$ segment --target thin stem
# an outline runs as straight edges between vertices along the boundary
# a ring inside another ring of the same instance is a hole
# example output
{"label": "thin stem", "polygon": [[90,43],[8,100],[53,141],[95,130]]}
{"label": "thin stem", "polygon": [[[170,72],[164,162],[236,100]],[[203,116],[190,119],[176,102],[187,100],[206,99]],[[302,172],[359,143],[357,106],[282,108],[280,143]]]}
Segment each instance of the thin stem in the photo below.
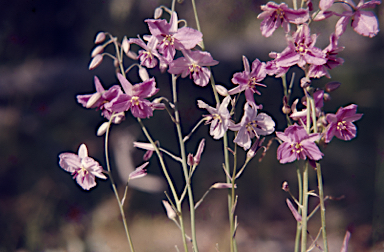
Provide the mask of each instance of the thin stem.
{"label": "thin stem", "polygon": [[180,118],[178,107],[178,100],[176,86],[176,76],[172,74],[172,85],[173,101],[175,105],[175,111],[174,111],[176,123],[176,127],[179,141],[179,145],[181,154],[182,162],[182,166],[185,180],[187,188],[189,203],[190,209],[191,227],[193,250],[196,252],[198,252],[197,240],[196,239],[195,216],[195,212],[193,195],[190,183],[190,178],[188,172],[187,160],[184,142],[183,139],[181,127]]}
{"label": "thin stem", "polygon": [[323,186],[321,169],[321,165],[318,163],[316,163],[317,176],[318,180],[319,195],[320,201],[321,217],[322,229],[322,233],[324,248],[324,252],[328,252],[328,245],[326,231],[325,209],[324,200]]}
{"label": "thin stem", "polygon": [[307,250],[307,222],[308,202],[308,161],[306,161],[304,166],[303,177],[303,194],[302,211],[301,230],[301,252],[306,252]]}
{"label": "thin stem", "polygon": [[[302,198],[303,193],[303,189],[302,178],[300,170],[298,166],[296,166],[296,171],[298,180],[299,198],[299,206],[302,206],[303,196]],[[299,222],[297,222],[296,233],[295,243],[295,247],[294,252],[299,252],[300,243],[301,233],[301,223]],[[301,214],[301,207],[298,208],[298,213]]]}
{"label": "thin stem", "polygon": [[119,208],[123,223],[125,231],[130,248],[131,252],[135,252],[133,245],[129,232],[127,223],[122,203],[121,204],[120,198],[118,194],[115,182],[111,173],[111,171],[109,161],[108,142],[109,137],[109,133],[111,122],[113,118],[113,115],[109,121],[109,125],[106,132],[105,137],[105,152],[106,164],[113,191],[117,200]]}
{"label": "thin stem", "polygon": [[179,212],[178,217],[179,217],[180,227],[182,233],[182,237],[184,248],[186,252],[188,251],[188,247],[186,241],[186,237],[184,224],[182,216],[181,201],[180,201],[173,183],[166,168],[164,161],[159,149],[148,132],[146,128],[139,117],[137,119],[141,127],[143,132],[154,148],[160,162],[161,167],[169,185],[176,204],[177,211]]}

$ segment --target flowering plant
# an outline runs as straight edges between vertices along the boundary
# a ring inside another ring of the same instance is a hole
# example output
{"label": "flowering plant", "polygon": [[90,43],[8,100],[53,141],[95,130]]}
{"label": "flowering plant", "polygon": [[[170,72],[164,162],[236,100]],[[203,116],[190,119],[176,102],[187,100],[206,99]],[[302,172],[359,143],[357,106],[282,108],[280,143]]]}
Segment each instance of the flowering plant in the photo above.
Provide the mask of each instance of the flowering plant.
{"label": "flowering plant", "polygon": [[[192,1],[198,31],[187,26],[187,21],[178,19],[174,0],[171,9],[161,6],[155,9],[154,19],[145,19],[150,34],[128,39],[124,37],[121,43],[109,32],[101,32],[97,34],[89,70],[99,67],[105,57],[112,57],[116,70],[116,78],[120,85],[114,85],[105,91],[98,77],[94,77],[96,93],[77,96],[77,102],[87,108],[96,108],[106,120],[97,131],[97,136],[105,136],[106,171],[97,162],[88,156],[86,146],[82,144],[77,155],[72,153],[61,153],[59,164],[65,171],[71,172],[77,182],[86,191],[96,186],[95,178],[110,179],[119,207],[131,251],[134,249],[124,211],[124,204],[129,181],[147,175],[146,168],[152,155],[156,154],[170,190],[163,202],[168,218],[172,219],[180,229],[184,250],[200,251],[196,237],[195,212],[212,189],[228,189],[228,203],[230,251],[237,251],[236,236],[237,224],[236,208],[238,196],[236,195],[237,181],[252,158],[261,150],[263,157],[274,139],[278,143],[277,160],[283,164],[305,159],[303,167],[297,169],[299,196],[293,196],[286,181],[283,185],[283,190],[289,192],[296,206],[287,198],[287,205],[298,223],[294,251],[310,251],[315,247],[322,251],[328,251],[323,184],[320,161],[324,156],[320,147],[330,143],[333,137],[348,141],[356,137],[357,130],[353,123],[363,116],[357,112],[357,105],[353,104],[340,108],[335,114],[323,112],[325,97],[340,85],[333,82],[326,84],[324,89],[317,88],[311,83],[316,79],[330,77],[329,70],[343,64],[344,60],[337,55],[345,48],[337,44],[346,29],[349,19],[356,33],[373,38],[378,32],[378,22],[373,13],[362,9],[375,7],[380,1],[360,2],[357,6],[349,0],[341,1],[320,0],[319,9],[315,11],[312,1],[302,1],[299,9],[295,0],[291,9],[287,4],[270,2],[262,6],[258,18],[263,20],[260,29],[263,36],[269,37],[282,26],[286,35],[286,47],[282,52],[270,52],[271,60],[266,62],[255,59],[250,66],[247,56],[242,56],[244,70],[233,74],[231,81],[235,86],[228,89],[215,83],[211,67],[219,64],[205,48],[194,1]],[[112,124],[122,124],[128,110],[138,122],[148,142],[135,142],[133,146],[146,150],[142,164],[129,175],[123,197],[119,194],[111,172],[108,150],[109,134]],[[199,201],[194,199],[192,177],[203,156],[206,139],[201,139],[195,155],[186,153],[186,144],[196,130],[203,123],[210,124],[209,133],[213,139],[223,141],[223,166],[225,181],[213,183]],[[197,107],[207,111],[188,135],[184,135],[181,128],[183,115],[180,114],[177,81],[187,76],[207,93],[209,82],[216,101],[212,104],[197,99]],[[281,79],[284,95],[282,99],[282,111],[286,116],[286,126],[283,132],[275,130],[276,124],[272,116],[262,111],[264,107],[256,102],[255,95],[261,95],[259,89],[268,87],[262,82],[268,75]],[[176,155],[162,147],[148,131],[143,120],[151,119],[156,110],[166,110],[176,129],[180,155]],[[340,17],[329,37],[330,43],[323,50],[315,45],[319,35],[311,33],[311,22],[319,22],[332,16]],[[154,97],[162,87],[156,83],[155,77],[150,77],[147,69],[158,67],[161,72],[170,74],[172,90],[171,97]],[[163,157],[164,153],[181,165],[184,179],[184,188],[178,191]],[[308,220],[319,208],[321,217],[321,226],[317,235],[308,245]],[[230,156],[237,160],[237,145],[247,152],[241,168],[237,169],[237,162],[230,166]],[[301,87],[303,93],[302,110],[298,110],[299,99],[292,101],[292,88],[295,83]],[[309,190],[310,165],[315,169],[318,191]],[[132,85],[128,79],[128,73],[136,67],[142,82]],[[190,226],[190,231],[186,230],[182,204],[188,199]],[[310,195],[319,198],[319,205],[310,212],[309,199]],[[294,66],[298,66],[305,75],[300,81],[294,80]],[[330,10],[337,3],[350,9],[342,13]],[[244,110],[240,121],[236,122],[236,109],[239,105]],[[115,47],[115,55],[103,51],[109,44]],[[351,233],[347,232],[341,251],[345,251]],[[131,50],[132,43],[142,48],[136,53]],[[287,76],[292,73],[291,83],[287,86]],[[245,99],[244,105],[240,103],[243,92]],[[270,141],[264,146],[264,140],[268,137]],[[127,60],[134,62],[127,68]],[[321,235],[323,244],[318,243]],[[293,24],[297,30],[292,31]],[[162,19],[163,15],[170,19]],[[275,132],[276,137],[270,136]]]}

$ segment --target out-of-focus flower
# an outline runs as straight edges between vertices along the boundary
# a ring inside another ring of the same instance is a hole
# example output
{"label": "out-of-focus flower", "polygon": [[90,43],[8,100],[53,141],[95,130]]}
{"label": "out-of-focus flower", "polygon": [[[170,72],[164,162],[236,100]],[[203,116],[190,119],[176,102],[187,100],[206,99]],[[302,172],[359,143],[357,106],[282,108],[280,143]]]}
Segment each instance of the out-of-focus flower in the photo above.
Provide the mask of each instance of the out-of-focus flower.
{"label": "out-of-focus flower", "polygon": [[290,23],[297,24],[301,24],[305,22],[309,19],[309,14],[308,9],[303,9],[295,10],[288,7],[286,3],[277,4],[273,2],[269,2],[265,5],[261,5],[261,9],[263,12],[258,15],[257,19],[263,19],[262,23],[260,28],[263,36],[267,37],[271,36],[278,27],[282,26],[285,32],[288,33],[290,30]]}
{"label": "out-of-focus flower", "polygon": [[119,112],[131,110],[132,115],[135,117],[144,118],[148,118],[153,115],[153,107],[151,102],[145,99],[155,94],[160,90],[156,88],[156,83],[153,77],[141,83],[133,85],[122,75],[118,72],[117,76],[124,90],[125,94],[121,95],[105,106],[110,109],[116,112]]}
{"label": "out-of-focus flower", "polygon": [[[300,125],[305,125],[307,121],[308,104],[307,103],[305,98],[302,103],[303,103],[303,105],[307,107],[307,108],[303,109],[304,110],[298,111],[296,110],[296,106],[298,101],[295,101],[292,106],[292,113],[290,116],[293,120],[298,121]],[[313,97],[315,105],[315,109],[316,117],[319,117],[321,113],[321,109],[323,108],[324,104],[324,91],[322,90],[318,90],[313,93]]]}
{"label": "out-of-focus flower", "polygon": [[330,113],[325,116],[329,124],[326,129],[325,138],[325,143],[329,143],[332,139],[335,136],[340,139],[348,141],[356,137],[356,133],[357,131],[356,127],[353,122],[360,119],[364,114],[356,114],[357,109],[357,105],[353,104],[344,107],[339,108],[335,115]]}
{"label": "out-of-focus flower", "polygon": [[233,74],[232,83],[240,85],[228,91],[229,94],[231,95],[239,93],[245,90],[245,95],[248,103],[255,103],[253,95],[256,94],[260,95],[260,92],[255,88],[258,86],[266,87],[266,85],[260,83],[266,76],[267,72],[266,71],[266,64],[258,59],[255,59],[252,64],[252,68],[250,69],[249,61],[244,55],[243,58],[244,71]]}
{"label": "out-of-focus flower", "polygon": [[103,173],[103,168],[99,164],[99,163],[92,158],[88,156],[88,152],[87,148],[85,144],[81,144],[78,150],[78,154],[70,153],[61,153],[59,156],[59,163],[60,167],[66,171],[71,173],[76,181],[84,190],[88,190],[95,186],[96,186],[95,177],[103,179],[108,179]]}
{"label": "out-of-focus flower", "polygon": [[253,104],[247,102],[244,107],[244,114],[242,118],[240,123],[228,126],[233,131],[238,131],[238,132],[234,141],[236,143],[240,146],[247,150],[251,147],[252,141],[251,139],[255,137],[259,138],[260,135],[268,135],[274,132],[275,128],[275,123],[272,118],[268,115],[264,113],[257,113],[257,107]]}
{"label": "out-of-focus flower", "polygon": [[372,11],[367,11],[361,10],[367,8],[374,8],[382,2],[377,0],[372,0],[365,3],[361,0],[357,6],[355,4],[352,0],[345,0],[345,3],[352,9],[342,13],[341,16],[342,16],[338,21],[336,25],[336,31],[335,33],[338,38],[345,32],[347,26],[350,22],[352,20],[351,24],[353,28],[358,34],[372,38],[372,37],[376,36],[379,31],[379,26],[377,18]]}
{"label": "out-of-focus flower", "polygon": [[164,19],[150,19],[144,20],[148,25],[151,34],[157,38],[159,42],[157,49],[162,54],[168,64],[173,60],[176,50],[187,49],[191,49],[195,47],[198,43],[202,41],[202,33],[194,29],[187,27],[178,28],[178,18],[176,12],[172,12],[172,14],[169,23]]}
{"label": "out-of-focus flower", "polygon": [[280,145],[277,150],[277,159],[282,163],[286,163],[301,159],[305,160],[308,156],[308,159],[317,161],[322,158],[323,154],[319,149],[315,142],[322,136],[318,133],[313,133],[308,135],[305,129],[301,126],[294,124],[285,129],[284,132],[276,132],[276,136],[284,142]]}
{"label": "out-of-focus flower", "polygon": [[210,135],[215,139],[220,139],[228,129],[230,122],[230,114],[227,108],[228,105],[231,99],[229,95],[223,99],[223,100],[221,104],[217,104],[216,108],[214,108],[208,105],[202,101],[198,99],[198,107],[206,109],[210,114],[211,115],[203,115],[206,119],[207,120],[205,124],[211,124],[210,127]]}
{"label": "out-of-focus flower", "polygon": [[182,50],[184,57],[181,57],[173,61],[169,64],[169,68],[168,72],[172,74],[181,74],[181,77],[184,78],[188,75],[191,79],[193,78],[195,84],[203,87],[207,85],[209,81],[211,74],[210,70],[204,66],[213,66],[218,64],[219,62],[213,59],[210,53],[201,51]]}

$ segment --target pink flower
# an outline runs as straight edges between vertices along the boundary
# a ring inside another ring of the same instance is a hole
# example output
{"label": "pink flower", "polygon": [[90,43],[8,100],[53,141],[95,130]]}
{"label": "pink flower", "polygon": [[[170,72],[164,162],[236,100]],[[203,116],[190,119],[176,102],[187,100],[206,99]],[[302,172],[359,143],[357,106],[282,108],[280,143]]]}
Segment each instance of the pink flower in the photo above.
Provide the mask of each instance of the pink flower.
{"label": "pink flower", "polygon": [[344,33],[348,24],[350,20],[353,20],[351,24],[353,28],[358,34],[372,38],[372,37],[376,36],[379,31],[377,18],[372,11],[367,11],[361,10],[367,8],[375,8],[375,6],[381,4],[381,1],[376,0],[372,0],[365,3],[361,0],[357,6],[350,0],[346,0],[345,2],[351,9],[351,10],[343,12],[341,17],[338,21],[336,25],[336,36],[339,37]]}
{"label": "pink flower", "polygon": [[288,47],[284,51],[279,54],[275,60],[277,67],[290,67],[296,64],[302,68],[307,64],[318,65],[322,65],[327,62],[326,55],[321,49],[314,46],[316,42],[317,38],[317,34],[310,34],[310,30],[307,24],[302,24],[304,25],[299,26],[296,32],[293,36],[293,38],[288,38]]}
{"label": "pink flower", "polygon": [[70,153],[61,153],[59,156],[59,164],[61,168],[68,172],[72,173],[73,177],[76,181],[84,190],[88,190],[95,186],[96,186],[95,177],[103,179],[108,179],[103,173],[103,168],[99,164],[99,163],[92,158],[88,157],[88,153],[87,148],[85,144],[81,144],[78,150],[78,154]]}
{"label": "pink flower", "polygon": [[245,91],[245,95],[248,103],[254,103],[255,105],[254,96],[253,98],[254,93],[260,95],[260,92],[256,88],[257,86],[266,87],[266,84],[259,83],[266,77],[267,73],[266,68],[266,64],[258,59],[255,59],[252,64],[252,68],[250,68],[249,61],[244,55],[243,58],[244,71],[233,74],[232,83],[240,85],[228,91],[228,94],[232,95]]}
{"label": "pink flower", "polygon": [[356,137],[356,131],[357,133],[356,127],[353,122],[360,119],[364,114],[356,114],[357,109],[357,105],[351,103],[351,105],[344,107],[339,108],[336,114],[326,114],[326,118],[329,123],[326,129],[325,138],[325,143],[329,143],[332,139],[335,136],[340,139],[348,141]]}
{"label": "pink flower", "polygon": [[187,49],[191,49],[195,47],[198,43],[202,41],[202,33],[198,31],[191,28],[187,27],[178,28],[178,20],[177,13],[173,12],[170,19],[169,23],[164,19],[159,20],[155,19],[150,19],[144,20],[148,25],[151,34],[157,38],[159,42],[157,50],[162,54],[168,64],[173,60],[176,50]]}
{"label": "pink flower", "polygon": [[213,66],[218,64],[219,62],[213,59],[210,53],[200,51],[182,50],[184,57],[181,57],[173,61],[169,64],[169,68],[168,72],[172,74],[181,74],[181,77],[184,78],[188,75],[191,79],[193,78],[195,84],[203,87],[207,85],[209,81],[211,74],[210,70],[204,66]]}
{"label": "pink flower", "polygon": [[210,127],[210,135],[215,139],[219,139],[223,137],[225,132],[227,131],[230,123],[230,114],[227,108],[228,105],[230,101],[230,96],[227,96],[222,102],[221,104],[217,104],[216,108],[214,108],[208,105],[202,101],[198,99],[198,107],[201,108],[207,109],[207,111],[211,114],[209,115],[205,115],[203,116],[207,119],[206,124],[211,124]]}
{"label": "pink flower", "polygon": [[301,126],[294,124],[285,129],[284,132],[276,132],[276,136],[284,142],[280,145],[277,150],[277,159],[282,163],[286,163],[301,159],[306,159],[318,161],[322,158],[323,154],[319,149],[315,142],[322,136],[318,133],[313,133],[308,135],[305,129]]}
{"label": "pink flower", "polygon": [[157,65],[158,61],[155,57],[156,57],[162,61],[162,56],[158,53],[156,49],[158,41],[156,37],[152,36],[151,36],[147,44],[140,38],[131,38],[128,43],[133,43],[138,45],[144,49],[145,50],[139,50],[139,54],[140,64],[148,68],[153,68]]}
{"label": "pink flower", "polygon": [[117,99],[115,99],[110,103],[106,107],[116,112],[121,112],[131,110],[132,115],[135,117],[144,118],[148,118],[153,115],[154,105],[149,101],[145,99],[155,94],[160,90],[156,88],[156,83],[153,77],[144,81],[144,82],[133,85],[122,75],[118,72],[117,76],[124,90],[125,94],[120,95]]}
{"label": "pink flower", "polygon": [[271,36],[276,29],[281,26],[283,27],[285,32],[288,33],[290,30],[290,23],[299,24],[306,22],[309,18],[309,13],[307,9],[294,10],[288,7],[285,3],[277,4],[273,2],[269,2],[265,5],[261,5],[261,9],[263,12],[258,15],[257,19],[265,19],[261,22],[261,26],[260,28],[263,36],[267,37]]}
{"label": "pink flower", "polygon": [[[109,106],[112,100],[116,99],[118,97],[123,94],[121,88],[117,85],[112,86],[109,90],[105,91],[103,87],[97,76],[95,75],[94,80],[96,91],[96,93],[84,95],[78,95],[76,96],[78,103],[82,104],[85,108],[96,108],[102,111],[102,115],[109,120],[114,112],[113,108]],[[114,118],[112,122],[117,124],[121,122],[124,118],[124,114],[119,114]]]}
{"label": "pink flower", "polygon": [[275,123],[269,115],[262,113],[257,114],[257,107],[253,104],[247,102],[244,107],[244,114],[242,118],[240,123],[232,125],[228,127],[233,131],[238,131],[238,132],[234,141],[236,143],[240,146],[244,148],[244,150],[248,150],[251,146],[252,142],[251,139],[255,137],[259,138],[260,135],[268,135],[274,132],[275,128]]}

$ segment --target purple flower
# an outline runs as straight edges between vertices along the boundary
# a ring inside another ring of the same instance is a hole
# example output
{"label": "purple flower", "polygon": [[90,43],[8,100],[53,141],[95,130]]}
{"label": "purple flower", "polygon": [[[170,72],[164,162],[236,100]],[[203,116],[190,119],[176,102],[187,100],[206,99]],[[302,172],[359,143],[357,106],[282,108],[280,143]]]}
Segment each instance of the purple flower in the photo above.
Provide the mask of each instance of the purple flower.
{"label": "purple flower", "polygon": [[351,24],[353,28],[358,34],[372,38],[372,37],[376,36],[379,31],[377,18],[372,11],[367,11],[361,10],[367,8],[375,8],[375,6],[381,4],[381,1],[375,0],[370,1],[365,3],[361,0],[357,6],[350,0],[346,0],[345,3],[352,9],[344,12],[340,15],[342,16],[338,21],[336,25],[336,36],[339,37],[344,33],[349,22],[352,18],[352,22]]}
{"label": "purple flower", "polygon": [[157,52],[156,48],[158,41],[156,37],[155,36],[151,36],[147,45],[141,38],[135,39],[137,38],[131,38],[128,43],[133,43],[138,45],[144,49],[145,50],[139,50],[138,52],[139,54],[140,64],[148,68],[154,68],[157,64],[158,62],[155,56],[161,60],[162,61],[163,60],[161,55]]}
{"label": "purple flower", "polygon": [[290,31],[290,27],[289,23],[300,24],[306,22],[309,18],[309,13],[307,9],[294,10],[288,7],[285,3],[277,4],[273,2],[269,2],[265,5],[261,5],[261,9],[263,12],[258,15],[257,19],[265,19],[261,22],[261,26],[260,28],[263,36],[267,37],[271,36],[278,27],[282,26],[285,32],[287,33]]}
{"label": "purple flower", "polygon": [[252,143],[251,139],[255,137],[259,138],[260,135],[268,135],[274,132],[275,128],[275,123],[269,115],[262,113],[257,114],[257,107],[253,104],[247,102],[244,107],[244,114],[242,118],[240,123],[229,126],[232,131],[238,131],[238,132],[234,141],[236,143],[240,146],[247,150],[251,147],[251,143]]}
{"label": "purple flower", "polygon": [[262,81],[266,77],[267,73],[266,68],[266,64],[258,59],[255,59],[252,64],[252,70],[250,67],[248,59],[244,55],[243,58],[244,71],[233,74],[232,83],[240,85],[228,91],[228,94],[232,95],[240,92],[245,91],[246,99],[248,103],[255,103],[253,95],[256,94],[260,95],[260,92],[255,87],[258,86],[266,87],[267,86],[258,82]]}
{"label": "purple flower", "polygon": [[96,186],[95,177],[103,179],[108,179],[103,173],[103,168],[99,164],[99,163],[92,158],[88,157],[88,153],[87,148],[85,144],[81,144],[78,150],[78,154],[70,153],[61,153],[59,156],[59,163],[60,167],[66,171],[71,173],[76,181],[84,190],[88,190],[95,186]]}
{"label": "purple flower", "polygon": [[[117,85],[112,86],[108,91],[104,90],[100,81],[96,75],[94,78],[96,93],[92,94],[82,95],[78,95],[76,96],[78,103],[82,104],[85,108],[96,108],[102,111],[102,115],[109,120],[114,112],[117,112],[109,106],[112,100],[116,99],[118,97],[123,94],[121,88]],[[112,122],[117,124],[121,122],[124,118],[124,114],[122,112],[113,118]]]}
{"label": "purple flower", "polygon": [[131,110],[132,115],[135,117],[144,118],[148,118],[152,116],[154,108],[153,104],[149,101],[145,99],[155,94],[160,90],[156,88],[156,83],[153,77],[140,83],[133,85],[125,78],[122,74],[118,73],[117,76],[124,90],[125,94],[121,95],[105,106],[110,109],[114,111],[119,112]]}
{"label": "purple flower", "polygon": [[228,105],[230,101],[230,96],[227,96],[222,102],[221,104],[217,104],[216,108],[214,108],[208,105],[202,101],[198,99],[198,107],[201,108],[207,109],[207,111],[211,114],[209,115],[204,115],[205,119],[207,120],[205,124],[211,124],[210,127],[210,135],[215,139],[219,139],[224,136],[224,134],[228,129],[230,122],[230,114],[227,108]]}
{"label": "purple flower", "polygon": [[288,38],[288,47],[275,59],[277,67],[290,67],[296,64],[302,68],[306,65],[304,64],[322,65],[327,62],[326,55],[322,50],[314,46],[316,42],[317,36],[316,34],[310,35],[310,30],[307,24],[302,24],[304,25],[299,26],[296,32],[293,36],[293,38]]}
{"label": "purple flower", "polygon": [[200,51],[182,50],[184,57],[181,57],[173,61],[169,64],[169,68],[168,72],[172,74],[181,74],[181,77],[184,78],[188,75],[191,79],[193,78],[195,84],[203,87],[207,85],[209,81],[211,74],[210,70],[203,66],[213,66],[218,64],[219,62],[213,59],[210,53]]}
{"label": "purple flower", "polygon": [[316,161],[322,159],[323,153],[319,149],[315,142],[322,136],[318,133],[313,133],[308,135],[304,127],[294,124],[285,129],[284,132],[276,132],[276,136],[284,142],[280,145],[277,150],[277,159],[282,163],[286,163],[301,159],[305,159],[308,157],[309,160],[314,160]]}
{"label": "purple flower", "polygon": [[325,143],[329,143],[332,139],[335,136],[340,139],[348,141],[356,137],[356,131],[357,133],[356,127],[353,122],[360,119],[363,114],[356,114],[357,109],[357,105],[351,103],[351,105],[344,107],[339,108],[336,114],[326,114],[326,118],[329,124],[326,129],[325,138]]}
{"label": "purple flower", "polygon": [[173,59],[177,50],[186,49],[191,49],[195,47],[198,43],[202,41],[202,33],[198,31],[191,28],[187,27],[178,28],[178,20],[177,13],[173,12],[170,19],[169,23],[164,19],[158,20],[154,19],[150,19],[144,20],[148,25],[150,31],[152,35],[156,37],[159,41],[158,50],[164,57],[167,63],[170,63]]}

